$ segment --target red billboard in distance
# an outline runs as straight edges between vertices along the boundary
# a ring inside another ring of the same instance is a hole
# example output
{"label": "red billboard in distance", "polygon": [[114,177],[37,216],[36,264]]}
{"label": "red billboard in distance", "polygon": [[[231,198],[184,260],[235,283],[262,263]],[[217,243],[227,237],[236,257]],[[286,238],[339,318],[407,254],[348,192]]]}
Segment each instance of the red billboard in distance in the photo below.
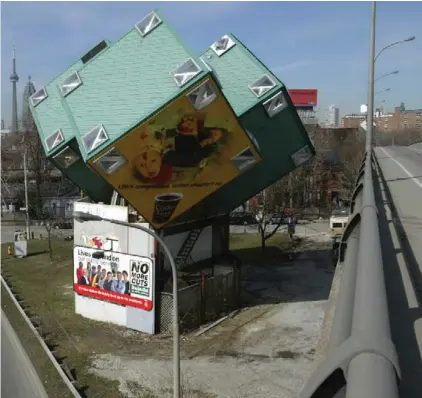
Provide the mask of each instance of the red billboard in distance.
{"label": "red billboard in distance", "polygon": [[318,89],[290,89],[288,91],[293,103],[297,107],[311,108],[317,106],[317,99]]}

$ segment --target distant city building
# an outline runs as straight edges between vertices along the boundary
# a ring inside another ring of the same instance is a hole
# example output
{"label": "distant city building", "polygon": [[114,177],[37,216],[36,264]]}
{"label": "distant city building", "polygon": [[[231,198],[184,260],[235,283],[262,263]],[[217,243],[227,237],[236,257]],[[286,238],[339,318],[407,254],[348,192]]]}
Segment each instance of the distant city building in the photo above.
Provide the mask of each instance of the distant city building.
{"label": "distant city building", "polygon": [[301,120],[304,125],[318,125],[318,119],[316,116],[316,112],[312,109],[303,109],[297,108],[297,112]]}
{"label": "distant city building", "polygon": [[330,105],[327,112],[326,123],[326,127],[330,127],[334,128],[339,126],[339,108],[335,107],[335,105]]}
{"label": "distant city building", "polygon": [[5,124],[4,119],[1,119],[1,130],[5,130]]}
{"label": "distant city building", "polygon": [[304,125],[318,125],[318,120],[316,116],[315,108],[317,105],[318,89],[290,89],[289,92],[290,97],[296,109],[301,120]]}
{"label": "distant city building", "polygon": [[29,98],[36,92],[35,87],[31,80],[31,77],[29,76],[23,93],[22,112],[22,130],[34,130],[35,125],[29,105]]}
{"label": "distant city building", "polygon": [[406,110],[404,103],[401,103],[400,106],[395,107],[394,112],[387,114],[382,114],[375,118],[377,129],[381,132],[387,133],[396,132],[407,130],[413,130],[422,132],[422,109],[410,110]]}
{"label": "distant city building", "polygon": [[367,106],[366,104],[362,104],[360,107],[360,114],[364,115],[362,114],[365,114],[366,116],[367,112]]}
{"label": "distant city building", "polygon": [[366,120],[366,114],[348,114],[350,115],[345,115],[342,119],[341,126],[345,128],[360,128],[362,122]]}
{"label": "distant city building", "polygon": [[[406,130],[413,130],[422,132],[422,109],[410,110],[406,110],[404,102],[399,106],[395,107],[394,111],[389,113],[384,112],[384,108],[377,108],[374,113],[374,115],[377,131],[387,133],[398,132]],[[347,128],[359,128],[366,119],[367,115],[366,114],[351,114],[343,116],[341,126]]]}

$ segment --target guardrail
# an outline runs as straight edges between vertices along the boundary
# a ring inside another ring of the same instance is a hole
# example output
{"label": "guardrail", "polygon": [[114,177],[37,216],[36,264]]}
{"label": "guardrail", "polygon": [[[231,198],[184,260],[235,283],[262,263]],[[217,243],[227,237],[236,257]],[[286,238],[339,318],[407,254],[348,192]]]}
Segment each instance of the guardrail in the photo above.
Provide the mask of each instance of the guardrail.
{"label": "guardrail", "polygon": [[300,398],[329,398],[333,397],[362,398],[398,398],[398,386],[400,375],[397,353],[391,337],[378,222],[378,214],[374,197],[373,173],[376,166],[371,148],[367,152],[360,169],[350,207],[349,221],[340,244],[338,263],[343,263],[344,270],[336,302],[330,339],[326,357],[311,376],[300,394]]}

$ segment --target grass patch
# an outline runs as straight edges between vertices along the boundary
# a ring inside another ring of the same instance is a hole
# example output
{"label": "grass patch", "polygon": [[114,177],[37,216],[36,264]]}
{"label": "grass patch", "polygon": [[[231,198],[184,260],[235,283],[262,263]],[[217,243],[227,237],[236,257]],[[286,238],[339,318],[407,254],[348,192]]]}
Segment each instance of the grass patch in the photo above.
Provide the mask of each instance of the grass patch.
{"label": "grass patch", "polygon": [[[122,334],[127,328],[119,328],[107,323],[91,321],[75,314],[74,303],[74,296],[72,288],[73,278],[73,265],[72,254],[73,242],[66,242],[62,240],[53,240],[53,264],[47,251],[48,241],[28,241],[28,257],[23,259],[7,258],[7,244],[2,244],[2,272],[8,283],[19,296],[23,298],[31,313],[41,318],[42,332],[47,335],[46,340],[56,346],[55,350],[68,366],[77,381],[76,387],[87,397],[91,398],[98,397],[118,398],[122,396],[118,389],[118,382],[105,379],[88,372],[91,365],[90,355],[96,353],[118,352],[123,354],[131,349],[132,344],[127,339],[122,339]],[[52,390],[49,396],[56,397],[67,397],[56,384],[61,380],[57,373],[45,371],[49,368],[47,355],[43,360],[42,349],[36,339],[30,337],[31,330],[24,327],[24,321],[11,300],[7,301],[7,292],[2,292],[2,306],[4,311],[22,342],[41,379],[48,377],[47,385],[51,385]]]}
{"label": "grass patch", "polygon": [[48,357],[36,338],[34,334],[25,321],[12,300],[6,290],[2,288],[1,293],[1,300],[2,308],[14,330],[18,336],[21,343],[28,355],[49,397],[73,398],[72,395],[63,381],[59,376],[56,370]]}
{"label": "grass patch", "polygon": [[[62,239],[53,239],[52,243],[53,247],[53,260],[49,260],[48,241],[44,240],[28,241],[28,257],[23,259],[12,258],[7,255],[7,243],[1,245],[2,271],[8,283],[17,295],[24,299],[32,315],[39,317],[47,341],[54,345],[57,353],[72,371],[77,382],[76,387],[88,398],[120,398],[124,395],[119,390],[119,382],[103,378],[89,372],[92,365],[92,355],[99,354],[126,355],[144,357],[171,358],[171,339],[163,340],[108,323],[92,321],[75,314],[73,286],[73,242],[67,242]],[[5,291],[2,291],[2,307],[26,350],[47,390],[49,396],[67,398],[69,393],[47,357]],[[230,241],[231,250],[242,258],[243,262],[262,261],[259,236],[255,234],[232,234]],[[282,255],[292,247],[286,234],[279,233],[267,241],[266,258],[274,258],[279,262]],[[204,393],[194,392],[198,397],[209,397]],[[146,397],[154,397],[153,393],[143,391]]]}
{"label": "grass patch", "polygon": [[261,251],[261,239],[258,233],[239,233],[230,235],[230,250],[240,258],[245,263],[252,263],[264,261],[283,261],[287,255],[288,256],[295,244],[297,239],[293,242],[291,242],[287,234],[283,233],[278,233],[274,235],[266,241],[266,248],[263,254]]}

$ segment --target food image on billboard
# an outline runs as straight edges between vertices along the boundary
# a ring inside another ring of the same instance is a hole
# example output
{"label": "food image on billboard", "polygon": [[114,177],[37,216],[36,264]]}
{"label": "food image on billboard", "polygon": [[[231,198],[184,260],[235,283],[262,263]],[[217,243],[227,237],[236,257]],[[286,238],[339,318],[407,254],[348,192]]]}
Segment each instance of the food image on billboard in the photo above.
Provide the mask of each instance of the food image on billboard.
{"label": "food image on billboard", "polygon": [[[160,228],[239,175],[242,171],[231,160],[248,147],[249,165],[255,164],[261,159],[249,136],[241,126],[229,104],[210,76],[198,83],[190,93],[182,95],[152,117],[132,130],[114,143],[112,151],[108,148],[88,163],[100,174],[155,228]],[[207,98],[198,99],[197,91]],[[206,84],[206,91],[197,89]],[[196,95],[193,101],[192,92]],[[113,156],[107,155],[111,151]],[[118,160],[119,156],[125,159]]]}
{"label": "food image on billboard", "polygon": [[117,305],[128,306],[150,311],[153,307],[153,288],[152,283],[153,263],[151,259],[146,257],[132,255],[116,252],[98,251],[98,249],[79,246],[74,248],[74,290],[77,294],[94,299],[106,301]]}

